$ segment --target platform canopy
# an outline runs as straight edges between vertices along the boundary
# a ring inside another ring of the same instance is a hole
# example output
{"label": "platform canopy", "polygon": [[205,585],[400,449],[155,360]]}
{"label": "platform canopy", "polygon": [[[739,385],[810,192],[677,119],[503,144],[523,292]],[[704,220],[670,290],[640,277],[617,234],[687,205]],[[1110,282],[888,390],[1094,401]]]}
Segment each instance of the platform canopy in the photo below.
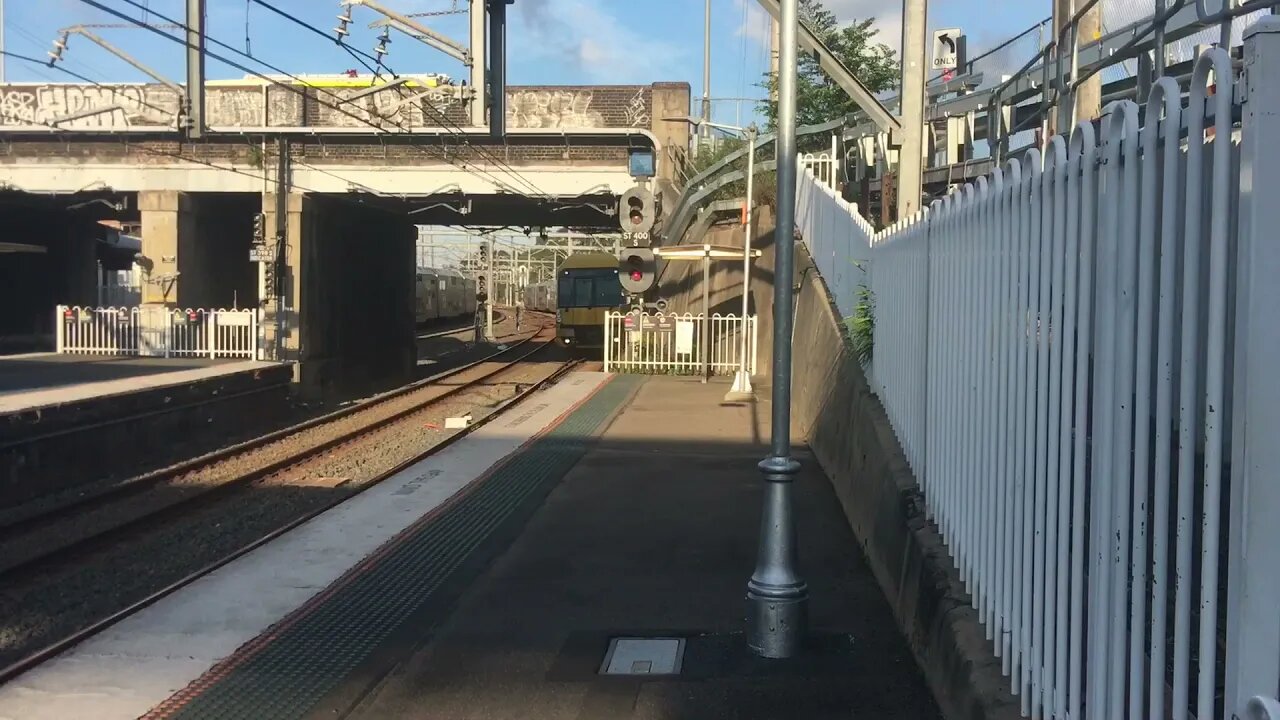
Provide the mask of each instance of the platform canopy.
{"label": "platform canopy", "polygon": [[[743,259],[743,249],[739,247],[707,244],[701,245],[686,245],[667,247],[659,247],[653,249],[655,255],[665,260],[700,260],[705,258],[718,259]],[[752,258],[760,257],[761,253],[756,248],[749,253]]]}

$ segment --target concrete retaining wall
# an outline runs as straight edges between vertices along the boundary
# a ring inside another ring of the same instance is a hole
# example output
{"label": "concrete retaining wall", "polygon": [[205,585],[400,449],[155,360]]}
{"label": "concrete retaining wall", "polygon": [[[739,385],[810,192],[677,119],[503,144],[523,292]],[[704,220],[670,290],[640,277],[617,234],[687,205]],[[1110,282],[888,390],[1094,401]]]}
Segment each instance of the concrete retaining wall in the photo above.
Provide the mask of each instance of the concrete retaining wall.
{"label": "concrete retaining wall", "polygon": [[925,502],[878,398],[872,393],[824,285],[803,248],[797,248],[797,264],[802,280],[796,308],[793,402],[794,421],[833,484],[845,514],[946,717],[952,720],[1012,720],[1020,714],[974,609],[935,526],[927,519]]}
{"label": "concrete retaining wall", "polygon": [[[749,302],[750,313],[759,316],[758,347],[758,375],[768,374],[771,363],[771,356],[774,249],[774,219],[771,207],[761,205],[753,213],[753,250],[761,251],[761,256],[754,261]],[[702,313],[703,300],[702,260],[693,261],[663,262],[654,296],[666,299],[672,312]],[[740,315],[742,306],[742,268],[740,260],[712,262],[708,298],[711,313]],[[726,222],[711,226],[705,238],[690,241],[690,245],[710,244],[741,248],[743,244],[743,226],[737,222]]]}
{"label": "concrete retaining wall", "polygon": [[228,441],[247,438],[277,426],[293,412],[289,396],[292,369],[282,365],[217,376],[194,382],[55,405],[0,416],[0,507],[18,504],[38,497],[106,478],[127,476],[213,450]]}

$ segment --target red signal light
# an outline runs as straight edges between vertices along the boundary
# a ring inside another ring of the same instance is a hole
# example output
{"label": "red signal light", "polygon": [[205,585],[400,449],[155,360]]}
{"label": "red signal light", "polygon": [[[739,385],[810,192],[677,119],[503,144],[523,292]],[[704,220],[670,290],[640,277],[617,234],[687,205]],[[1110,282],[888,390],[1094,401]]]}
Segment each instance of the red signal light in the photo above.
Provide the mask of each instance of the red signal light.
{"label": "red signal light", "polygon": [[632,281],[638,282],[642,279],[643,275],[640,270],[633,269],[630,273],[630,277]]}

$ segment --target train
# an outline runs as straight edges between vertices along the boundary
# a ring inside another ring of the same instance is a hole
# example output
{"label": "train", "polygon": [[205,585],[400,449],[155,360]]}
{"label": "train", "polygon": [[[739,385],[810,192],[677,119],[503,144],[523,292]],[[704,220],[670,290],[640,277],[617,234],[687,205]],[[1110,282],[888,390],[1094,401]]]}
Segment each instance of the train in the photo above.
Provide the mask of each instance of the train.
{"label": "train", "polygon": [[419,267],[416,272],[415,289],[415,319],[418,324],[424,324],[435,321],[465,318],[474,315],[477,305],[475,281],[456,270]]}
{"label": "train", "polygon": [[618,276],[619,259],[611,254],[589,252],[572,254],[557,268],[555,281],[528,285],[525,289],[524,300],[526,309],[556,314],[556,320],[557,343],[586,350],[603,349],[605,312],[623,307],[625,299]]}

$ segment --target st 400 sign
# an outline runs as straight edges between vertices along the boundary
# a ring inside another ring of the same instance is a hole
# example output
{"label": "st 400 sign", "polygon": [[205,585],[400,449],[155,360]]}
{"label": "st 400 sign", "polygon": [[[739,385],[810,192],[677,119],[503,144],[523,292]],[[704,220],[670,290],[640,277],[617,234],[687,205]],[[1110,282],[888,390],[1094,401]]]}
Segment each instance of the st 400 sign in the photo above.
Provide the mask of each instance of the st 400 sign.
{"label": "st 400 sign", "polygon": [[622,238],[624,241],[634,243],[647,243],[651,240],[651,236],[649,232],[637,232],[635,233],[623,233]]}

